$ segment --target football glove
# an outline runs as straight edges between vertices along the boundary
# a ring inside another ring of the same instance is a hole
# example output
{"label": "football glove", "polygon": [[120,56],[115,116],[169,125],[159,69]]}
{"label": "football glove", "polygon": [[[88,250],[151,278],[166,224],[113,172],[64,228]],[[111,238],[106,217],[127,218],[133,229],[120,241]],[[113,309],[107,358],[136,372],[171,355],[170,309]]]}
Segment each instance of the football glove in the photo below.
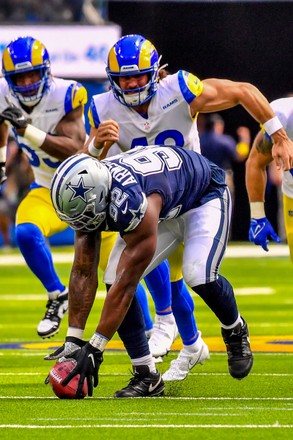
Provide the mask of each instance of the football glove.
{"label": "football glove", "polygon": [[265,251],[269,250],[267,246],[270,240],[268,239],[270,238],[278,243],[282,242],[280,238],[274,230],[268,219],[264,216],[263,218],[257,219],[252,218],[250,222],[249,237],[249,241],[255,243],[255,245],[260,245]]}
{"label": "football glove", "polygon": [[75,337],[67,336],[64,344],[52,353],[45,356],[44,360],[55,360],[59,359],[64,356],[68,357],[72,357],[71,355],[78,350],[82,350],[81,349],[86,343],[86,341],[82,341],[81,339]]}
{"label": "football glove", "polygon": [[0,114],[0,118],[7,121],[11,123],[12,126],[16,129],[24,129],[28,126],[28,121],[25,117],[20,109],[15,106],[9,106]]}
{"label": "football glove", "polygon": [[102,352],[94,347],[88,342],[80,349],[72,354],[61,359],[71,358],[75,359],[77,363],[75,367],[69,375],[62,381],[62,385],[64,386],[68,384],[72,378],[78,374],[80,374],[79,382],[76,394],[77,397],[82,396],[82,391],[84,380],[87,379],[88,391],[88,395],[91,396],[93,395],[93,387],[98,387],[98,373],[100,366],[103,361],[103,356]]}

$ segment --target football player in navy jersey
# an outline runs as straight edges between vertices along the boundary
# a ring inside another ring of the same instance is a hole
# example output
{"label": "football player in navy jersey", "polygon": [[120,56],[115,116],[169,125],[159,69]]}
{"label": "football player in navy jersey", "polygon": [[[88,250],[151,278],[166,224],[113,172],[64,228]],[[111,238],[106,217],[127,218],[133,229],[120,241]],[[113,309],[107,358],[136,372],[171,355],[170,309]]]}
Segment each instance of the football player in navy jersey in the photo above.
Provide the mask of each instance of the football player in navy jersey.
{"label": "football player in navy jersey", "polygon": [[[89,115],[91,130],[87,146],[89,155],[101,158],[114,141],[123,152],[141,145],[164,144],[174,145],[200,152],[197,124],[197,112],[211,112],[220,111],[241,104],[256,120],[271,121],[269,125],[275,139],[274,153],[277,157],[283,149],[284,166],[288,166],[290,155],[292,164],[292,145],[281,128],[270,109],[267,101],[257,88],[250,84],[212,78],[202,81],[192,73],[182,70],[167,76],[160,65],[161,58],[153,44],[141,35],[134,34],[121,37],[109,51],[106,69],[111,88],[108,92],[94,96],[91,101]],[[183,344],[178,357],[164,374],[164,381],[183,380],[195,365],[204,362],[209,356],[208,348],[201,337],[194,316],[194,303],[183,281],[181,272],[183,247],[176,248],[175,254],[169,255],[171,288],[171,294],[168,298],[166,287],[170,284],[160,282],[164,268],[159,266],[147,276],[145,280],[152,294],[156,307],[154,331],[149,341],[150,348],[154,356],[163,355],[170,349],[174,333],[172,325],[172,308]],[[199,257],[197,264],[203,264]],[[159,293],[165,289],[165,296]]]}
{"label": "football player in navy jersey", "polygon": [[[103,359],[102,354],[108,342],[117,330],[131,359],[135,375],[126,387],[116,392],[114,397],[134,397],[161,396],[164,391],[164,382],[157,370],[146,339],[142,312],[135,294],[139,281],[171,254],[184,241],[184,250],[182,271],[185,281],[205,302],[220,321],[223,338],[227,347],[229,371],[232,377],[239,379],[246,377],[252,368],[253,358],[250,347],[247,324],[239,314],[232,286],[219,272],[228,237],[231,212],[230,194],[226,184],[224,171],[196,152],[168,146],[137,147],[129,152],[100,161],[85,154],[76,155],[66,160],[57,170],[52,181],[51,195],[58,217],[76,230],[75,255],[69,283],[70,297],[69,326],[76,329],[84,329],[91,306],[94,300],[97,284],[97,268],[102,230],[118,231],[120,235],[110,256],[108,267],[104,275],[108,291],[96,331],[89,342],[80,341],[79,348],[68,355],[77,359],[76,367],[62,383],[67,384],[76,374],[81,374],[77,396],[81,392],[82,382],[87,378],[90,396],[98,382],[98,370]],[[199,257],[205,265],[197,265]],[[65,345],[73,342],[68,338]]]}

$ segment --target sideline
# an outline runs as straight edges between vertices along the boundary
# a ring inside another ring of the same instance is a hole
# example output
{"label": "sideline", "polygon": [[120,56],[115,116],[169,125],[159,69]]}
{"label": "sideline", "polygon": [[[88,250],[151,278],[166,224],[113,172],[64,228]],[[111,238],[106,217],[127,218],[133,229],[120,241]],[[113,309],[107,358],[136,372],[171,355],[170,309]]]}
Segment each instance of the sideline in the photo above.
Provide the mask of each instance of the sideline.
{"label": "sideline", "polygon": [[[273,243],[269,245],[269,252],[265,252],[260,246],[256,246],[249,243],[250,244],[238,245],[234,245],[232,244],[228,245],[226,253],[224,258],[259,258],[282,257],[289,257],[289,249],[287,244],[273,244]],[[19,266],[26,265],[25,261],[23,257],[20,253],[16,253],[10,254],[9,251],[0,249],[0,266],[8,266],[12,265]],[[52,247],[52,254],[54,263],[73,263],[73,247],[71,251],[57,251],[57,248]]]}

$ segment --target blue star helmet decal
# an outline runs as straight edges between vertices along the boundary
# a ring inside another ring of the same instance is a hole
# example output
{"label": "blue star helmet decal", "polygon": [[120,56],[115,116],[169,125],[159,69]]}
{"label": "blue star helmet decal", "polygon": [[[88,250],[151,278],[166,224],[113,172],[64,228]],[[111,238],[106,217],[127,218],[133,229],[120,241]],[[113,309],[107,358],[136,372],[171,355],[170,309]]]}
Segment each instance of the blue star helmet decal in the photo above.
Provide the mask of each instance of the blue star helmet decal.
{"label": "blue star helmet decal", "polygon": [[92,186],[88,186],[84,185],[84,182],[82,177],[81,177],[77,185],[72,185],[71,183],[67,184],[67,189],[70,189],[73,193],[69,201],[70,202],[78,198],[82,199],[85,203],[86,201],[87,203],[86,194],[95,188]]}

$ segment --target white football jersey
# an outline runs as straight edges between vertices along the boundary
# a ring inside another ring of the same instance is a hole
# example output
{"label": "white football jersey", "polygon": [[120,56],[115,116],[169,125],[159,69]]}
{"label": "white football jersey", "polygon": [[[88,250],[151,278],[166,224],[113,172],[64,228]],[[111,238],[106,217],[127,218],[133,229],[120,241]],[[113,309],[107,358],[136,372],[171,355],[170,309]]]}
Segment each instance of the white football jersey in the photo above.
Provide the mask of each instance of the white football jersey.
{"label": "white football jersey", "polygon": [[98,127],[100,122],[111,118],[118,122],[120,128],[119,133],[119,140],[118,144],[122,151],[126,151],[137,146],[158,145],[162,144],[167,145],[175,145],[200,152],[199,141],[196,119],[191,117],[189,105],[191,101],[202,93],[203,85],[199,79],[190,73],[180,70],[175,75],[170,75],[159,81],[157,92],[151,99],[147,115],[143,116],[138,113],[133,109],[123,105],[115,98],[112,91],[107,92],[99,95],[95,95],[92,99],[89,112],[89,120],[92,127]]}
{"label": "white football jersey", "polygon": [[[271,106],[276,114],[279,118],[290,139],[293,141],[293,97],[284,98],[278,99],[272,102]],[[284,194],[293,199],[293,169],[283,172],[282,190]]]}
{"label": "white football jersey", "polygon": [[[52,135],[56,134],[56,127],[62,118],[68,113],[78,106],[76,102],[76,92],[84,87],[75,81],[71,80],[66,80],[59,78],[53,78],[49,89],[38,104],[34,107],[31,113],[27,113],[20,105],[19,101],[11,93],[5,78],[0,78],[0,113],[9,106],[5,98],[7,96],[10,102],[22,110],[24,115],[34,127],[38,128],[43,131]],[[32,167],[35,181],[36,184],[50,189],[50,183],[56,168],[60,165],[61,161],[51,156],[44,151],[32,145],[30,141],[19,135],[13,130],[14,134],[19,146],[27,156]]]}

